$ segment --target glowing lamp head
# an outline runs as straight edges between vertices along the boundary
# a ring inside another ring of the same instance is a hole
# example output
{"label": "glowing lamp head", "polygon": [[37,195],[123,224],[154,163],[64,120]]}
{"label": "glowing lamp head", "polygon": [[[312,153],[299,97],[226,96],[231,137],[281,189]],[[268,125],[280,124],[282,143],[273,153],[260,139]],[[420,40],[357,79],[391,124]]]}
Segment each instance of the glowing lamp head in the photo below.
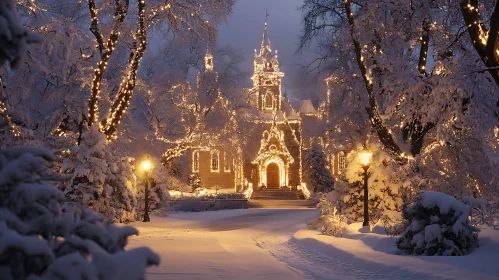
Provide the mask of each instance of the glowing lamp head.
{"label": "glowing lamp head", "polygon": [[148,172],[152,169],[152,165],[150,161],[148,160],[144,160],[146,161],[143,161],[141,165],[142,169],[146,172]]}
{"label": "glowing lamp head", "polygon": [[360,153],[359,158],[360,156],[360,161],[363,166],[365,166],[369,165],[371,160],[372,154],[369,150],[365,149]]}

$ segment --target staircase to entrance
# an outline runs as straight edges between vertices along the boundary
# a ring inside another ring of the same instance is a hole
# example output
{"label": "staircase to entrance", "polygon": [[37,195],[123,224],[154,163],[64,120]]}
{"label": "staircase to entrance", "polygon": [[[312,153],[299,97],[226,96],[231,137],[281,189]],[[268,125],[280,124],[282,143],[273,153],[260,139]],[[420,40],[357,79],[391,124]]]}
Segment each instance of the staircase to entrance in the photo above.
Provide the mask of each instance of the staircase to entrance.
{"label": "staircase to entrance", "polygon": [[301,190],[291,190],[287,188],[280,189],[278,188],[267,188],[255,191],[254,191],[248,203],[248,208],[309,208],[313,207],[311,200],[306,200]]}

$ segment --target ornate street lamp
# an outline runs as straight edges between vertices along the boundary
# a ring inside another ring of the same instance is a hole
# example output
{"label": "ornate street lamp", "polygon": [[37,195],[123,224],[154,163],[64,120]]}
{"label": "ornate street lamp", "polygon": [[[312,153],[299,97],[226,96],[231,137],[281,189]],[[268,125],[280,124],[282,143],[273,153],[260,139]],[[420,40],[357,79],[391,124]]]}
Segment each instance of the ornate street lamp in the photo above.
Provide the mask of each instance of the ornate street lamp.
{"label": "ornate street lamp", "polygon": [[141,165],[142,169],[144,170],[145,182],[145,192],[144,194],[145,198],[145,202],[144,213],[143,222],[150,222],[149,213],[149,200],[148,193],[149,195],[148,184],[150,172],[152,170],[152,166],[151,162],[147,159],[148,160],[143,161]]}
{"label": "ornate street lamp", "polygon": [[365,146],[363,150],[360,154],[360,160],[362,167],[364,171],[363,173],[364,179],[364,217],[363,226],[369,226],[368,204],[368,170],[370,166],[371,156],[372,158],[372,154]]}

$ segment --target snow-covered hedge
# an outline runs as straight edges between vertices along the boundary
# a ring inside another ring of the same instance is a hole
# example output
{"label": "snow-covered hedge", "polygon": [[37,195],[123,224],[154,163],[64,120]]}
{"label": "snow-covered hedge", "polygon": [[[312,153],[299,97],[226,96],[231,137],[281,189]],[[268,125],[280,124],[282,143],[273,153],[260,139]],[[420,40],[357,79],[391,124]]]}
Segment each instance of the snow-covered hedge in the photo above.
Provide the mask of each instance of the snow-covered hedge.
{"label": "snow-covered hedge", "polygon": [[397,242],[397,247],[401,250],[410,254],[425,255],[440,255],[453,256],[469,254],[472,249],[477,246],[479,229],[471,225],[468,218],[470,214],[470,208],[464,203],[455,199],[454,197],[442,193],[434,192],[422,192],[415,199],[408,203],[402,212],[405,224],[405,228]]}
{"label": "snow-covered hedge", "polygon": [[0,272],[3,279],[143,279],[147,266],[159,264],[159,257],[148,248],[140,248],[124,251],[128,237],[138,233],[136,229],[128,226],[120,227],[112,224],[110,220],[78,204],[64,204],[64,194],[48,182],[52,181],[66,179],[52,172],[47,166],[47,161],[53,161],[53,155],[45,150],[31,147],[12,147],[0,151]]}

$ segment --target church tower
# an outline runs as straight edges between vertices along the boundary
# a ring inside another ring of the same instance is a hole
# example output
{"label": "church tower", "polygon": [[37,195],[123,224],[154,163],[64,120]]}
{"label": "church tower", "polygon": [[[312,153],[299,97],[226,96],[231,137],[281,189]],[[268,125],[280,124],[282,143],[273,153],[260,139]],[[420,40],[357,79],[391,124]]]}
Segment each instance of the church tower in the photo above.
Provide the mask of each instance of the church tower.
{"label": "church tower", "polygon": [[214,70],[213,57],[213,53],[212,48],[210,43],[208,43],[206,53],[204,59],[204,71],[199,72],[197,77],[198,91],[198,97],[202,105],[207,106],[213,102],[220,94],[218,80],[218,73]]}
{"label": "church tower", "polygon": [[254,61],[254,73],[252,77],[253,83],[253,87],[256,93],[255,95],[257,107],[262,111],[273,112],[281,110],[281,81],[284,74],[280,71],[278,59],[277,49],[273,55],[272,52],[267,27],[267,22],[265,22],[262,44],[259,53],[255,48]]}

